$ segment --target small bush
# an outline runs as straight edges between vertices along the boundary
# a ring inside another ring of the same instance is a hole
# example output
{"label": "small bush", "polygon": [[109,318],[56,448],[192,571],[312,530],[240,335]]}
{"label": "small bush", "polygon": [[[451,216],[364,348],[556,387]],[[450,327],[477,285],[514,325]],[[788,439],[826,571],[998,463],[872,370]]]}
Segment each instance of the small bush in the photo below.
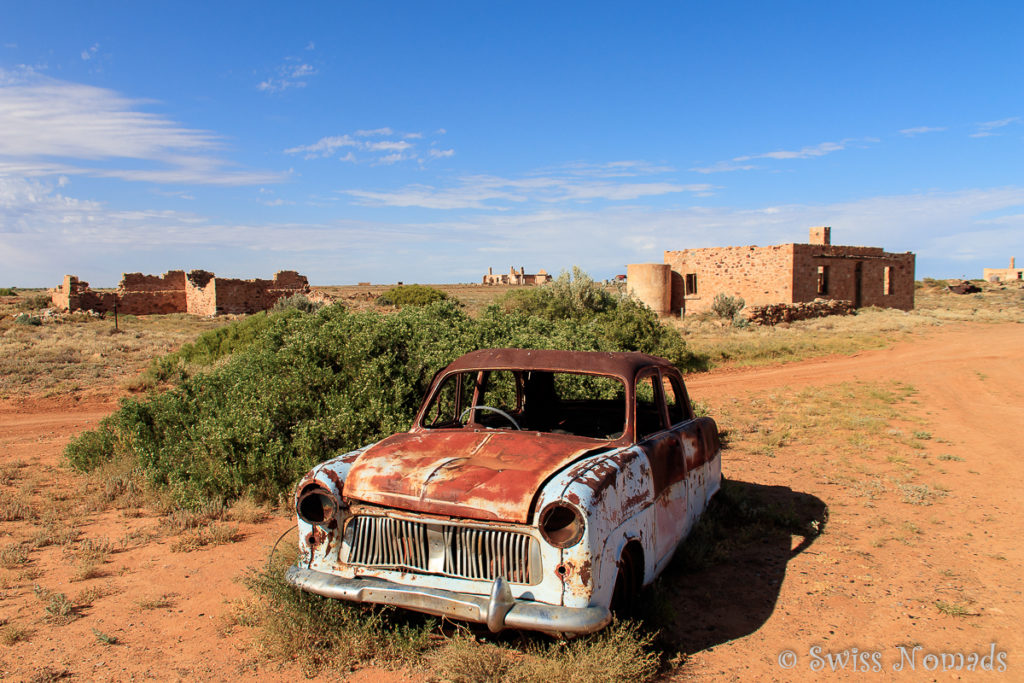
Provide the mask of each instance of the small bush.
{"label": "small bush", "polygon": [[718,293],[713,300],[711,310],[717,316],[723,319],[734,320],[740,312],[745,306],[745,302],[743,298],[730,296],[723,293]]}
{"label": "small bush", "polygon": [[4,625],[0,630],[0,643],[9,646],[13,645],[21,641],[27,640],[31,633],[28,629],[13,625]]}
{"label": "small bush", "polygon": [[431,287],[420,285],[399,285],[389,290],[377,298],[376,303],[382,306],[391,306],[400,307],[408,305],[423,306],[440,301],[452,300],[447,293]]}
{"label": "small bush", "polygon": [[298,293],[290,296],[279,298],[270,309],[272,313],[281,312],[291,309],[295,309],[305,313],[314,313],[325,305],[323,302],[313,301],[303,294]]}
{"label": "small bush", "polygon": [[24,297],[18,303],[18,307],[22,310],[31,311],[44,309],[48,308],[52,305],[52,301],[50,295],[44,293],[42,294],[36,294]]}
{"label": "small bush", "polygon": [[14,317],[14,322],[21,325],[38,326],[42,325],[42,320],[39,316],[35,316],[25,313],[21,313]]}
{"label": "small bush", "polygon": [[16,296],[17,294],[16,288],[12,287],[4,287],[0,289],[0,296]]}

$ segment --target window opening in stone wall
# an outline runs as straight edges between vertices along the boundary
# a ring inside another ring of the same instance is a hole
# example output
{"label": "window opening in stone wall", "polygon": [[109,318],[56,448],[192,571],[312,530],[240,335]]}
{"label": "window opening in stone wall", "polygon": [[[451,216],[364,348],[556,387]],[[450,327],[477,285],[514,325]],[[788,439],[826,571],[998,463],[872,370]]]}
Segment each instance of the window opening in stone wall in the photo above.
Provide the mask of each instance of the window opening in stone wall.
{"label": "window opening in stone wall", "polygon": [[892,295],[891,280],[891,275],[892,267],[885,267],[883,275],[883,294],[887,296]]}
{"label": "window opening in stone wall", "polygon": [[817,295],[824,295],[828,294],[829,284],[829,266],[818,266],[817,271]]}
{"label": "window opening in stone wall", "polygon": [[685,295],[697,295],[697,276],[695,273],[691,273],[686,275],[685,286]]}

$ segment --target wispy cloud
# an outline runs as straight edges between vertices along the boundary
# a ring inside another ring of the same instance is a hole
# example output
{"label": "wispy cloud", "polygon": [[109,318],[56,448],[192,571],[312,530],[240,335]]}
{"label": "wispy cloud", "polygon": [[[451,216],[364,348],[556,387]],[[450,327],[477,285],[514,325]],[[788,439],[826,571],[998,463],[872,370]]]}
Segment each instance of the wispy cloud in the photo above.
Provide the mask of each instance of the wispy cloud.
{"label": "wispy cloud", "polygon": [[99,49],[99,44],[95,43],[90,47],[82,51],[80,56],[83,61],[88,61],[95,57]]}
{"label": "wispy cloud", "polygon": [[752,170],[758,167],[752,164],[742,164],[734,162],[725,161],[721,161],[709,166],[691,168],[690,170],[704,174],[724,172],[741,171]]}
{"label": "wispy cloud", "polygon": [[853,143],[875,143],[880,140],[874,138],[848,138],[835,142],[825,142],[792,150],[778,150],[770,152],[737,156],[725,161],[720,161],[709,165],[694,167],[689,170],[704,174],[753,170],[760,167],[747,162],[761,159],[776,160],[808,159],[820,157],[846,149]]}
{"label": "wispy cloud", "polygon": [[[462,176],[454,186],[438,187],[421,184],[410,185],[394,191],[379,191],[356,189],[342,191],[360,204],[371,206],[416,207],[435,209],[482,209],[503,210],[532,203],[590,202],[595,200],[622,201],[685,192],[707,197],[716,187],[709,184],[680,184],[666,181],[624,182],[602,177],[598,178],[571,171],[558,174],[532,175],[516,179],[485,175]],[[571,166],[577,171],[584,167]]]}
{"label": "wispy cloud", "polygon": [[311,144],[300,145],[282,150],[285,155],[300,155],[305,159],[327,158],[337,154],[340,161],[355,163],[368,163],[376,165],[389,165],[404,161],[416,161],[422,164],[430,160],[443,159],[454,155],[454,149],[439,151],[431,147],[422,153],[417,146],[417,141],[423,139],[423,134],[419,132],[397,132],[388,126],[374,129],[363,129],[341,135],[324,137]]}
{"label": "wispy cloud", "polygon": [[946,127],[919,126],[917,127],[902,129],[898,132],[901,134],[908,137],[913,137],[919,135],[935,132],[941,132],[949,129]]}
{"label": "wispy cloud", "polygon": [[272,74],[262,81],[258,83],[257,88],[261,91],[269,93],[278,93],[293,88],[303,88],[307,86],[309,78],[315,75],[318,71],[312,65],[297,57],[290,56],[285,58],[284,62],[273,69]]}
{"label": "wispy cloud", "polygon": [[235,185],[281,180],[278,174],[240,170],[213,154],[223,149],[221,138],[212,132],[187,128],[167,118],[140,110],[151,102],[127,98],[111,90],[59,80],[37,74],[31,70],[7,71],[0,70],[0,168],[7,173],[30,177],[53,175],[84,175],[163,183]]}
{"label": "wispy cloud", "polygon": [[773,159],[777,160],[798,159],[803,159],[819,157],[838,151],[844,150],[853,139],[845,139],[838,142],[823,142],[817,145],[803,147],[797,150],[779,150],[771,152],[735,157],[732,161],[741,162],[757,159]]}
{"label": "wispy cloud", "polygon": [[1022,118],[1015,116],[993,121],[985,122],[977,124],[978,127],[975,133],[970,134],[970,137],[977,138],[987,137],[1000,134],[996,131],[1011,124],[1022,123]]}

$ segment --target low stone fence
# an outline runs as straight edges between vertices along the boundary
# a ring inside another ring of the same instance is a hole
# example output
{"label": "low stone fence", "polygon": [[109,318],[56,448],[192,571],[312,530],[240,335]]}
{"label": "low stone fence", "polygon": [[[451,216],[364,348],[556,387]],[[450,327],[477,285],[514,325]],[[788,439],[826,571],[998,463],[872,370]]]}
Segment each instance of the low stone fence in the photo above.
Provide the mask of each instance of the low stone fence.
{"label": "low stone fence", "polygon": [[844,300],[817,299],[810,302],[804,302],[793,304],[773,304],[749,308],[743,311],[742,315],[752,324],[767,325],[775,325],[781,323],[834,315],[851,315],[855,310],[852,302]]}

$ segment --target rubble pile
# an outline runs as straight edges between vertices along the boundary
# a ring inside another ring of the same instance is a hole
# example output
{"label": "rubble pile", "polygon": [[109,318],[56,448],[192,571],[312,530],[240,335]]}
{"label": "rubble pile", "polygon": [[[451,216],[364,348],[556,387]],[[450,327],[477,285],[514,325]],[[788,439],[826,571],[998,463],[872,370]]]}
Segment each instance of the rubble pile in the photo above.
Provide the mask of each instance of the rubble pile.
{"label": "rubble pile", "polygon": [[852,301],[825,299],[815,299],[814,301],[791,304],[773,304],[748,308],[742,313],[751,324],[766,325],[775,325],[780,323],[834,315],[851,315],[855,310]]}
{"label": "rubble pile", "polygon": [[948,283],[947,290],[956,294],[965,294],[978,293],[982,291],[980,287],[968,281],[960,280],[949,280]]}

